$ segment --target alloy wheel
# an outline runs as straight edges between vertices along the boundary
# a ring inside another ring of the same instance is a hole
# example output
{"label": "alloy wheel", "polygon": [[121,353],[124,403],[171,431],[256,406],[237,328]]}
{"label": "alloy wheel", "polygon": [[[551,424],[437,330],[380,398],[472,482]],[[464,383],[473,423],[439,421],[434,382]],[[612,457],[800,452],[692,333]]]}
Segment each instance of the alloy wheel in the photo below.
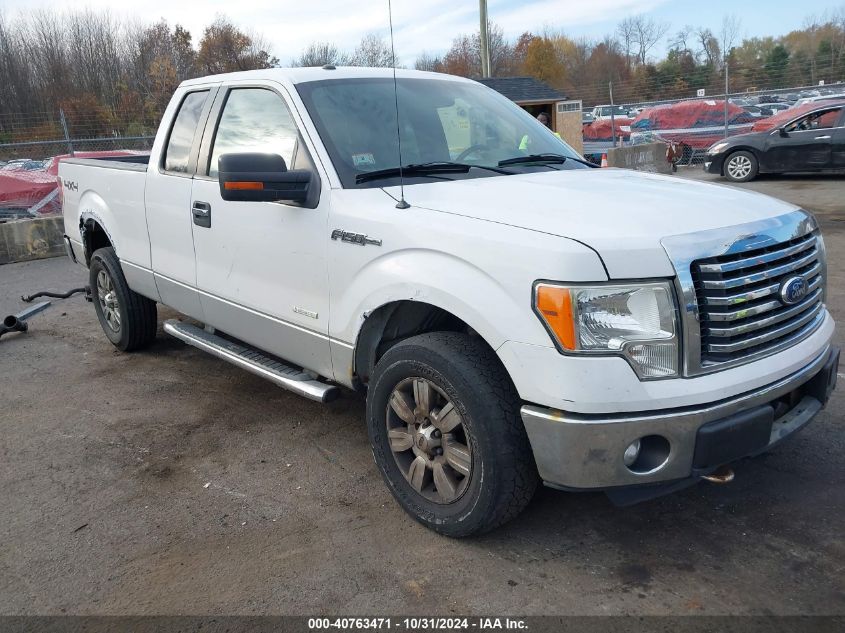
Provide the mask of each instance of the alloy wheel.
{"label": "alloy wheel", "polygon": [[462,417],[452,402],[441,389],[425,378],[414,377],[403,380],[395,387],[388,401],[386,420],[389,444],[397,466],[413,489],[430,501],[440,504],[448,504],[456,501],[464,494],[471,478],[473,467],[473,457]]}
{"label": "alloy wheel", "polygon": [[748,177],[752,169],[752,164],[749,158],[743,155],[739,155],[731,158],[728,164],[727,169],[730,176],[735,179],[740,180]]}
{"label": "alloy wheel", "polygon": [[121,325],[121,315],[120,308],[115,290],[111,279],[105,270],[100,270],[97,276],[97,294],[102,313],[110,329],[114,332],[119,332]]}

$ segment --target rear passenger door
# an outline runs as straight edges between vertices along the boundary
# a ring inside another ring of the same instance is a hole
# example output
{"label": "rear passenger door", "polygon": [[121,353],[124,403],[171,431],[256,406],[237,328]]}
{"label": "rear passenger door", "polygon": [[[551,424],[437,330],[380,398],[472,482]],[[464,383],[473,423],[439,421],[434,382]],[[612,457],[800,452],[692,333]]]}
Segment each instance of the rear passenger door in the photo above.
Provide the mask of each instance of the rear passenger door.
{"label": "rear passenger door", "polygon": [[162,145],[153,148],[152,156],[158,156],[156,163],[149,163],[144,199],[151,252],[153,276],[162,303],[199,320],[203,320],[203,313],[196,289],[196,272],[192,228],[191,200],[192,182],[195,173],[201,137],[217,88],[206,86],[186,89],[180,99],[175,99],[163,118],[163,122],[170,122],[169,128],[162,124],[156,143]]}

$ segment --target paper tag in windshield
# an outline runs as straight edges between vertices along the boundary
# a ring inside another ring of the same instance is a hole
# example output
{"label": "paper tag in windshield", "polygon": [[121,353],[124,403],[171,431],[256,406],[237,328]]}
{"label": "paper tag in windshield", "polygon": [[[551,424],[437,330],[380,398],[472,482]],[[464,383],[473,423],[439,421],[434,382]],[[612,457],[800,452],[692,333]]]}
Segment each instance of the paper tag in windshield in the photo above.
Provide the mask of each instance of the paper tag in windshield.
{"label": "paper tag in windshield", "polygon": [[356,168],[360,167],[365,168],[375,166],[375,161],[373,153],[359,153],[352,155],[353,164]]}

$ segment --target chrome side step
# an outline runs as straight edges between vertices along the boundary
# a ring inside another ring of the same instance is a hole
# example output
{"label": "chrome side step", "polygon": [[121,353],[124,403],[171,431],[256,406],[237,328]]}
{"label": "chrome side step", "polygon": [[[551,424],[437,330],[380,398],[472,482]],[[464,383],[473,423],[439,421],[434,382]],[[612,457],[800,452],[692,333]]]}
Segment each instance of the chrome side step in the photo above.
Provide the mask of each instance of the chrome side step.
{"label": "chrome side step", "polygon": [[338,395],[339,387],[318,381],[308,372],[285,364],[277,360],[267,357],[257,350],[237,344],[193,325],[172,319],[164,322],[164,331],[188,344],[211,354],[270,381],[279,386],[310,399],[320,402],[328,402]]}

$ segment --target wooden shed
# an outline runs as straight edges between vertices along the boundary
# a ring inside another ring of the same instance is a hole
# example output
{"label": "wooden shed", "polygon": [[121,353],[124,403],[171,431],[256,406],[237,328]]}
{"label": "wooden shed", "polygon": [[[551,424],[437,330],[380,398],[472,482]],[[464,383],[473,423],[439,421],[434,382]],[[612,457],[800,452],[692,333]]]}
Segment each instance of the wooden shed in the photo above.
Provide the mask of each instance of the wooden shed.
{"label": "wooden shed", "polygon": [[580,102],[567,101],[566,96],[547,84],[532,77],[497,77],[476,80],[500,93],[536,117],[543,111],[549,118],[551,129],[560,134],[563,139],[579,152],[583,151],[582,123]]}

